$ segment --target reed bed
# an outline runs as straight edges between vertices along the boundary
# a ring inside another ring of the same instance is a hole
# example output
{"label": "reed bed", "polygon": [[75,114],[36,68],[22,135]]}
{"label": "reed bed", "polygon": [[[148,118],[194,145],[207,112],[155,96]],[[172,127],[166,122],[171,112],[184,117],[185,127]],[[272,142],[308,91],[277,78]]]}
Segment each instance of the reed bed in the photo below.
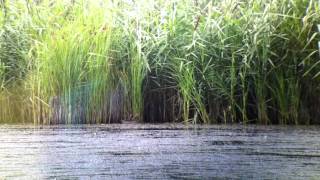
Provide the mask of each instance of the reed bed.
{"label": "reed bed", "polygon": [[320,59],[319,55],[320,37],[317,27],[320,21],[319,2],[312,0],[222,0],[215,1],[205,0],[158,0],[154,1],[138,0],[89,1],[81,0],[60,0],[56,1],[42,0],[1,0],[0,6],[0,122],[5,123],[13,122],[43,124],[114,123],[124,120],[134,120],[144,122],[226,123],[293,124],[316,124],[320,122]]}

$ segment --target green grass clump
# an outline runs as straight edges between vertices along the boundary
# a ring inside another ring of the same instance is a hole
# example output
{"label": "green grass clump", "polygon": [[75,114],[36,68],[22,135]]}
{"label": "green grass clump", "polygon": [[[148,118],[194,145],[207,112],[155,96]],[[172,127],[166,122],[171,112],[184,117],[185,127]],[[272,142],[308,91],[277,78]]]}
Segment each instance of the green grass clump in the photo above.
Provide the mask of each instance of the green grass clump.
{"label": "green grass clump", "polygon": [[213,1],[201,0],[189,1],[185,0],[173,1],[156,0],[151,2],[143,0],[133,1],[82,1],[78,0],[62,1],[2,1],[0,19],[0,107],[0,122],[32,122],[37,124],[78,123],[110,123],[130,119],[146,122],[166,122],[183,121],[187,123],[241,123],[278,124],[312,124],[319,123],[319,81],[320,75],[318,42],[320,38],[317,29],[320,18],[319,3],[312,0],[225,0]]}

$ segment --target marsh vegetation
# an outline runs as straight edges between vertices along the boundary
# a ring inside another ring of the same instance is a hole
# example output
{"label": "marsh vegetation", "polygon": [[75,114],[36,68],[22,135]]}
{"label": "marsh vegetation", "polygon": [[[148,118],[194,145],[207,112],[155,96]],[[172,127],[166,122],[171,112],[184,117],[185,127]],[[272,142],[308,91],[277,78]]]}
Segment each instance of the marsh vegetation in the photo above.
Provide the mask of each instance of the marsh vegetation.
{"label": "marsh vegetation", "polygon": [[320,82],[319,32],[316,26],[320,23],[319,2],[312,0],[189,0],[157,1],[135,0],[99,0],[95,1],[73,0],[56,1],[42,0],[0,0],[0,122],[11,122],[45,124],[70,123],[111,123],[129,119],[144,122],[174,122],[181,121],[193,123],[230,123],[289,124],[313,124],[320,123]]}

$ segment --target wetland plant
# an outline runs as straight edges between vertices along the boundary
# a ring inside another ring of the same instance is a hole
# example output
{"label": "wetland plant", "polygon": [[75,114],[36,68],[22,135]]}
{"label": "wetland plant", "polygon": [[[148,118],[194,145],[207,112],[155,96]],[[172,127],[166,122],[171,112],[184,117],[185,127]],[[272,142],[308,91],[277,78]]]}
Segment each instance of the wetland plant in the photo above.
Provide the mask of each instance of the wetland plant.
{"label": "wetland plant", "polygon": [[131,1],[121,0],[109,1],[105,0],[93,1],[70,0],[66,1],[31,1],[17,0],[0,2],[0,122],[27,122],[39,124],[104,123],[120,122],[126,118],[144,122],[167,122],[183,121],[187,123],[236,123],[283,124],[314,124],[320,122],[320,101],[319,32],[316,25],[320,22],[319,3],[314,0],[220,0],[216,1],[200,0],[149,1],[143,0]]}

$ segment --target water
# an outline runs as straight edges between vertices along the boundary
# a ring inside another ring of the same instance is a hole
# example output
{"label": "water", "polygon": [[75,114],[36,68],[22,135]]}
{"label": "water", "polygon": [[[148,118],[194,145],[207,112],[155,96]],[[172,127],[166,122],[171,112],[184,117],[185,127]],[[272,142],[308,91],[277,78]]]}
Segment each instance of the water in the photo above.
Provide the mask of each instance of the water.
{"label": "water", "polygon": [[118,124],[114,125],[100,125],[58,126],[52,127],[0,125],[0,179],[87,179],[171,179],[175,178],[204,179],[220,178],[225,179],[233,178],[238,179],[320,179],[320,127],[312,127],[232,126],[202,126],[188,127],[177,124],[147,125],[138,124]]}

